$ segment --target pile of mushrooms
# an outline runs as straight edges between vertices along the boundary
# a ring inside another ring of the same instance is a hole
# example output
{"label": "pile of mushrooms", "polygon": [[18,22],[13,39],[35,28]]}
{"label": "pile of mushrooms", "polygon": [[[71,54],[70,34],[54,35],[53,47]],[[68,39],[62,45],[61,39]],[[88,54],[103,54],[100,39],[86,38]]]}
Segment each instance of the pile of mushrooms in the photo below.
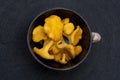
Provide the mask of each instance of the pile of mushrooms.
{"label": "pile of mushrooms", "polygon": [[[74,24],[72,22],[71,23],[69,18],[66,18],[62,20],[61,19],[59,16],[55,15],[52,15],[48,17],[45,20],[45,24],[43,26],[39,25],[34,28],[32,34],[32,38],[33,42],[40,44],[42,40],[43,41],[44,41],[42,45],[44,46],[41,48],[40,49],[35,46],[33,49],[34,52],[41,57],[48,60],[53,60],[62,64],[66,64],[69,61],[74,58],[82,52],[82,46],[77,44],[79,43],[79,42],[82,38],[82,34],[83,32],[79,25],[75,28]],[[68,40],[68,41],[67,43],[65,39],[64,38],[65,36]]]}

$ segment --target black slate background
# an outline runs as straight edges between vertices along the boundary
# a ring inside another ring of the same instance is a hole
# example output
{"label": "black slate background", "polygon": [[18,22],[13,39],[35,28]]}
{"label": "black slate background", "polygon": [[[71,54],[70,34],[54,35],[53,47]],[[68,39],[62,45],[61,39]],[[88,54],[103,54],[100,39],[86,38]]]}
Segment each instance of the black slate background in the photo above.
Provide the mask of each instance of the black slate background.
{"label": "black slate background", "polygon": [[[0,0],[0,80],[120,80],[120,45],[119,40],[120,42],[120,35],[119,37],[120,31],[120,0]],[[100,33],[102,37],[102,41],[93,45],[90,53],[86,60],[80,65],[76,68],[72,70],[61,72],[50,70],[42,66],[36,61],[34,59],[31,55],[28,49],[26,39],[27,32],[29,25],[35,16],[42,12],[43,11],[51,8],[55,8],[56,7],[62,7],[66,8],[71,9],[77,12],[82,16],[83,16],[90,26],[91,30],[95,31]]]}

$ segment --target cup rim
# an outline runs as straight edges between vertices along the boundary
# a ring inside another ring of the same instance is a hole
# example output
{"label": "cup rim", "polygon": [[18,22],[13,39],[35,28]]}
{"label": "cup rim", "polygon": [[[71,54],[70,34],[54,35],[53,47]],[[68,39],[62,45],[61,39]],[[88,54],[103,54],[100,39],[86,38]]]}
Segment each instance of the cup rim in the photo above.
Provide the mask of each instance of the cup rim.
{"label": "cup rim", "polygon": [[[66,8],[58,7],[56,8],[54,8],[48,9],[44,11],[39,13],[32,21],[29,26],[27,34],[27,44],[30,52],[36,61],[47,68],[54,70],[61,71],[71,70],[72,69],[78,66],[82,63],[84,62],[84,61],[87,57],[89,55],[92,44],[92,38],[91,33],[92,33],[90,28],[86,20],[78,13],[74,10]],[[90,36],[90,45],[88,50],[86,54],[82,60],[76,64],[70,67],[64,68],[57,68],[49,66],[45,64],[40,60],[36,57],[38,56],[36,56],[31,48],[31,46],[29,42],[29,32],[31,28],[32,25],[37,18],[43,14],[49,11],[54,10],[62,10],[60,9],[65,10],[67,10],[72,12],[79,16],[85,23],[86,24],[88,29],[90,33],[89,32]]]}

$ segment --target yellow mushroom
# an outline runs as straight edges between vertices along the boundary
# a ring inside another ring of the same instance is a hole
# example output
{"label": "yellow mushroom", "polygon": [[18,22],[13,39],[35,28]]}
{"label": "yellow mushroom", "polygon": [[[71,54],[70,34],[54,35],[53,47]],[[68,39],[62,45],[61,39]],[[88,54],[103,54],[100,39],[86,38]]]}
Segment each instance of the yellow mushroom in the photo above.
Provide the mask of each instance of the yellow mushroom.
{"label": "yellow mushroom", "polygon": [[82,37],[82,32],[83,32],[81,28],[79,27],[81,26],[77,26],[77,28],[69,35],[68,35],[64,33],[64,36],[68,38],[70,42],[70,44],[75,45],[76,45],[80,42],[79,41]]}
{"label": "yellow mushroom", "polygon": [[82,51],[82,47],[79,45],[75,47],[75,54],[76,56],[80,54]]}
{"label": "yellow mushroom", "polygon": [[66,64],[67,63],[66,58],[66,57],[65,53],[63,53],[60,60],[58,61],[62,64]]}
{"label": "yellow mushroom", "polygon": [[68,23],[64,25],[63,28],[64,33],[68,35],[72,33],[74,29],[74,27],[73,23]]}
{"label": "yellow mushroom", "polygon": [[63,30],[63,24],[60,17],[55,15],[51,15],[51,16],[45,19],[44,29],[45,33],[49,36],[48,37],[55,41],[59,41],[61,39]]}
{"label": "yellow mushroom", "polygon": [[53,45],[53,41],[51,40],[48,44],[43,47],[44,48],[39,49],[36,47],[33,48],[33,51],[38,55],[45,59],[54,59],[54,55],[50,55],[48,52],[49,48]]}
{"label": "yellow mushroom", "polygon": [[68,51],[64,50],[61,50],[59,53],[54,55],[54,59],[56,62],[60,62],[61,64],[65,64],[70,60],[71,60],[70,56],[67,54],[69,54]]}
{"label": "yellow mushroom", "polygon": [[60,52],[60,54],[65,54],[66,57],[65,58],[66,61],[68,61],[72,59],[72,58],[69,51],[66,49],[62,49]]}
{"label": "yellow mushroom", "polygon": [[38,42],[42,40],[47,39],[47,35],[45,34],[44,29],[40,24],[39,26],[35,27],[32,33],[32,39],[34,42]]}
{"label": "yellow mushroom", "polygon": [[65,24],[69,23],[70,19],[69,21],[69,18],[64,18],[62,21],[63,24]]}
{"label": "yellow mushroom", "polygon": [[62,41],[58,43],[57,46],[58,48],[67,50],[69,53],[67,53],[71,56],[70,57],[74,58],[75,57],[74,46],[70,44],[67,44],[64,40],[60,40]]}

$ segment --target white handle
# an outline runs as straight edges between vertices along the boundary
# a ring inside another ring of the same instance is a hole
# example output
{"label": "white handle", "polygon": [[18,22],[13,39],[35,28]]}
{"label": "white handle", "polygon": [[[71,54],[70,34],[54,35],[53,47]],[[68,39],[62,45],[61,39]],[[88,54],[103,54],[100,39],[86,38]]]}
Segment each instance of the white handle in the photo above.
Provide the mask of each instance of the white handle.
{"label": "white handle", "polygon": [[101,39],[101,35],[100,34],[96,32],[92,32],[92,42],[95,43],[100,41]]}

